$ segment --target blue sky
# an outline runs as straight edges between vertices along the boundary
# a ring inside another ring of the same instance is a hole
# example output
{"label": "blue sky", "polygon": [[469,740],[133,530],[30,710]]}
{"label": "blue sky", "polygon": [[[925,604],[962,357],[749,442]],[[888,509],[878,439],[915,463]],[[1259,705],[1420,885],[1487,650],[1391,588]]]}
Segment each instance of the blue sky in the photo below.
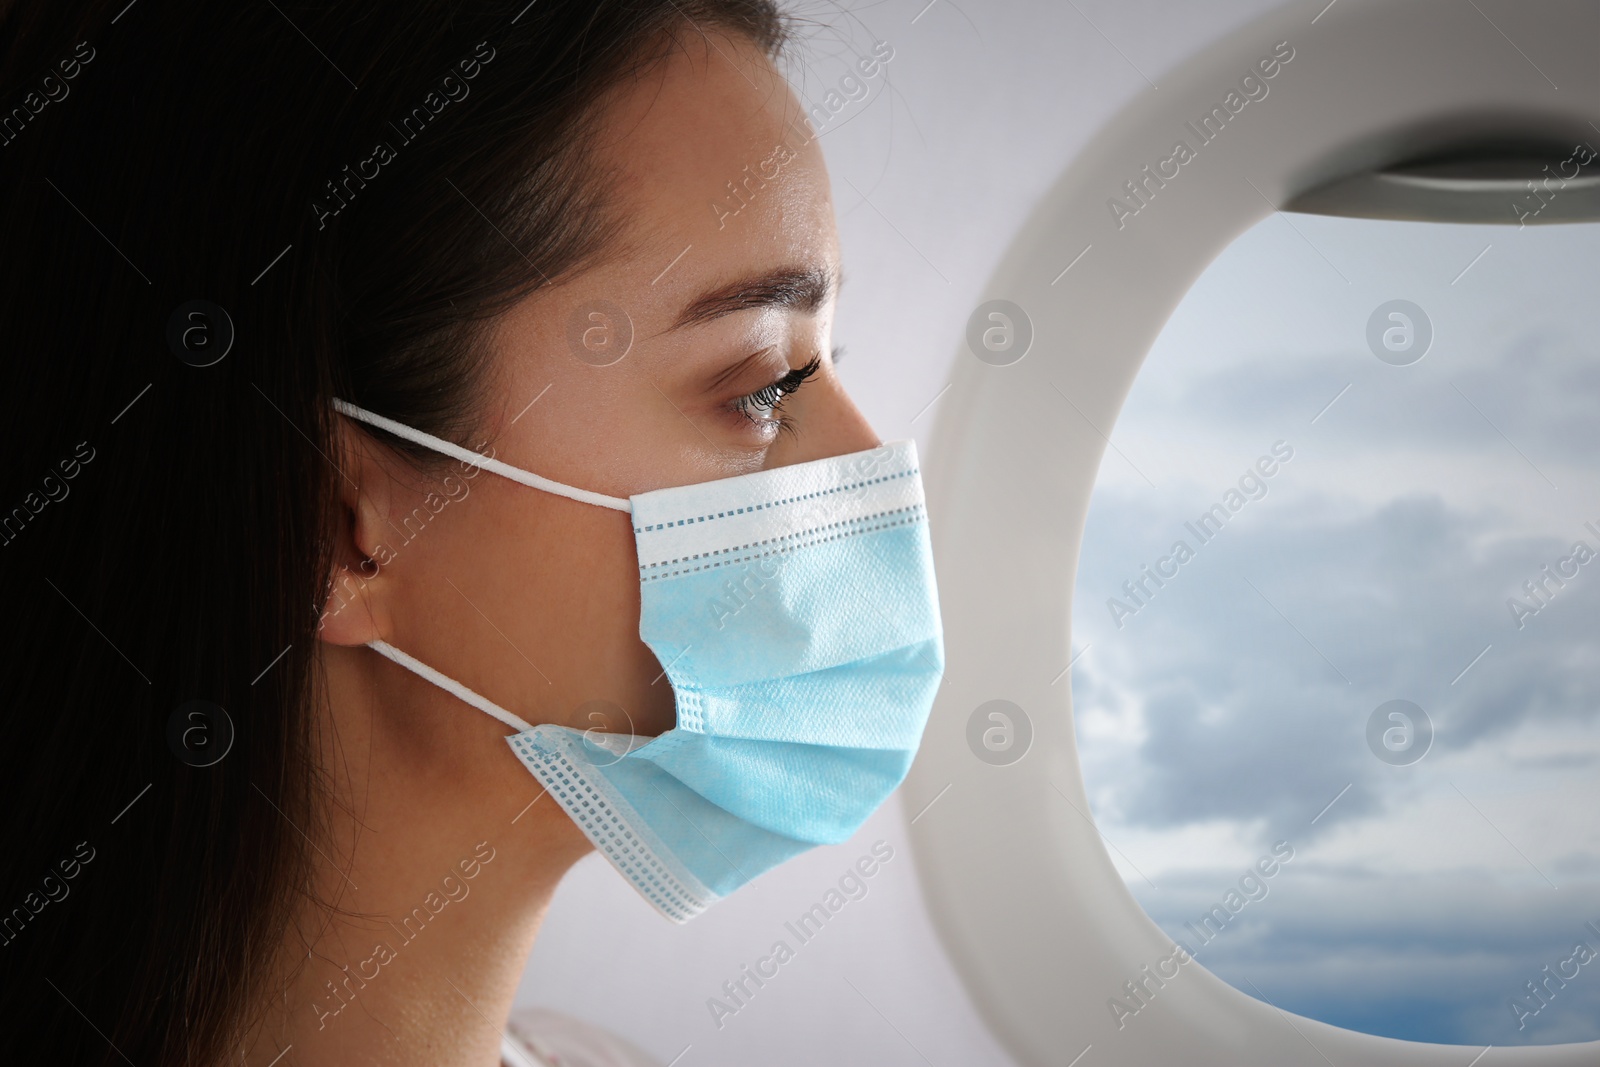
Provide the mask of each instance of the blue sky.
{"label": "blue sky", "polygon": [[[1582,567],[1519,627],[1506,602],[1558,561],[1580,540],[1599,553],[1600,469],[1600,312],[1593,281],[1600,226],[1482,227],[1277,215],[1266,218],[1213,262],[1166,324],[1114,426],[1091,503],[1074,594],[1072,688],[1079,745],[1092,807],[1130,889],[1156,921],[1177,938],[1280,839],[1297,853],[1199,958],[1222,977],[1291,1011],[1390,1036],[1482,1046],[1600,1039],[1600,958],[1585,967],[1520,1028],[1506,1001],[1583,939],[1599,953],[1600,837],[1600,557]],[[1392,767],[1369,750],[1365,728],[1374,708],[1393,698],[1416,702],[1434,725],[1432,749],[1416,764]],[[1430,351],[1410,367],[1381,362],[1366,345],[1367,319],[1379,305],[1399,297],[1420,305],[1435,330]],[[1208,542],[1184,527],[1226,494],[1280,440],[1294,451]],[[1195,554],[1118,629],[1106,602],[1182,538]]]}

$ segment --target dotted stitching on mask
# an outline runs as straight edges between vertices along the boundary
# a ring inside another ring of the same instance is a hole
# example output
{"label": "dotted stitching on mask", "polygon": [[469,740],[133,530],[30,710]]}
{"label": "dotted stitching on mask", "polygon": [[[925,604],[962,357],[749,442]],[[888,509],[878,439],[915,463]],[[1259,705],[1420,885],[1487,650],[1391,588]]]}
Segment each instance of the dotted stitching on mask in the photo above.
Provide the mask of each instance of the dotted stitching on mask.
{"label": "dotted stitching on mask", "polygon": [[686,921],[705,910],[711,904],[685,887],[629,828],[609,802],[563,753],[548,754],[537,749],[524,737],[514,736],[512,742],[524,759],[537,760],[557,782],[552,790],[561,806],[576,820],[633,883],[651,899],[680,921]]}
{"label": "dotted stitching on mask", "polygon": [[634,527],[635,534],[642,533],[759,511],[803,500],[819,498],[835,493],[856,489],[905,477],[918,473],[918,468],[914,467],[905,471],[813,492],[716,513],[659,523],[644,527]]}
{"label": "dotted stitching on mask", "polygon": [[[687,687],[680,687],[676,680],[669,678],[673,685],[677,718],[677,728],[693,732],[704,733],[703,705],[701,695],[697,690]],[[678,668],[677,673],[684,673],[682,668]]]}
{"label": "dotted stitching on mask", "polygon": [[[647,563],[638,569],[642,574],[662,566],[673,566],[693,560],[708,560],[732,553],[769,545],[780,552],[800,547],[803,537],[809,537],[827,530],[839,530],[845,526],[860,526],[875,519],[912,512],[922,509],[922,504],[907,504],[907,507],[898,507],[869,515],[859,515],[855,518],[841,518],[837,522],[819,526],[811,526],[810,530],[799,530],[773,537],[763,537],[762,541],[750,541],[710,552],[697,552],[692,555],[682,555],[674,560],[662,560],[657,563]],[[878,526],[872,526],[872,530],[878,530]],[[866,533],[865,529],[855,533]]]}
{"label": "dotted stitching on mask", "polygon": [[[830,523],[803,534],[785,534],[781,537],[771,537],[766,541],[753,541],[746,545],[739,545],[739,549],[726,549],[726,552],[738,552],[743,549],[753,549],[762,545],[791,541],[763,552],[753,552],[743,557],[720,560],[695,566],[682,566],[674,571],[658,574],[645,574],[651,568],[641,567],[638,582],[652,582],[667,577],[706,571],[762,558],[833,541],[842,541],[846,538],[881,530],[893,530],[894,526],[910,526],[925,520],[922,504],[913,504],[909,507],[900,507],[892,512],[885,512],[852,522],[869,522],[870,518],[877,518],[909,512],[916,512],[908,517],[872,526],[860,526],[824,537],[811,537],[810,541],[797,541],[797,537],[819,533],[844,523]],[[670,563],[651,563],[651,566],[670,566]],[[720,552],[710,552],[703,555],[720,555]],[[688,561],[700,557],[685,557]]]}

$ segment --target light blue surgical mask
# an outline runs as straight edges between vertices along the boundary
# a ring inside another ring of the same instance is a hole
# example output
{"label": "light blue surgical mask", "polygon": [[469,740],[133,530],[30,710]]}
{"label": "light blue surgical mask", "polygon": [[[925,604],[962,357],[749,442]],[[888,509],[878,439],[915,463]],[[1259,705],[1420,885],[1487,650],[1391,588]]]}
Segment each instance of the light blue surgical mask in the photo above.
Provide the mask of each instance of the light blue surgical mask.
{"label": "light blue surgical mask", "polygon": [[944,669],[942,631],[915,441],[897,441],[869,450],[619,498],[563,485],[337,400],[338,411],[465,462],[545,491],[632,514],[641,583],[641,638],[660,660],[675,695],[677,725],[655,738],[527,722],[389,644],[373,640],[372,648],[517,730],[506,739],[515,754],[620,873],[666,917],[684,923],[765,871],[817,845],[846,842],[902,780],[917,749]]}

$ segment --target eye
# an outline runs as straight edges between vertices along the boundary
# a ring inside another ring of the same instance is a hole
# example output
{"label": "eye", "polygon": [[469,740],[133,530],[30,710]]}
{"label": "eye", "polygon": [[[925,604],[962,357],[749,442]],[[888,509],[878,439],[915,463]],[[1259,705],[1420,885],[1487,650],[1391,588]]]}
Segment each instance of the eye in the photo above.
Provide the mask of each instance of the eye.
{"label": "eye", "polygon": [[789,421],[779,413],[784,399],[798,390],[801,385],[812,377],[821,366],[821,358],[814,356],[801,367],[792,370],[777,380],[753,392],[739,397],[732,401],[733,408],[752,423],[758,426],[774,425],[780,430],[789,426]]}

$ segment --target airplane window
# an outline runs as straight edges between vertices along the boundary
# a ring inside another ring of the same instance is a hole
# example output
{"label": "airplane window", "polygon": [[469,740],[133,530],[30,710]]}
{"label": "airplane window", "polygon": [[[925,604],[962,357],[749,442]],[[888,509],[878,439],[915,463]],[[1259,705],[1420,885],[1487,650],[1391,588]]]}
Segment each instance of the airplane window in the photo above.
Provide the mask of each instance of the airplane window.
{"label": "airplane window", "polygon": [[1435,1042],[1502,1046],[1600,1040],[1600,300],[1600,223],[1472,226],[1274,213],[1237,239],[1203,274],[1165,325],[1111,430],[1089,509],[1074,595],[1072,689],[1078,745],[1095,819],[1132,894],[1162,929],[1226,982],[1279,1008],[1376,1035]]}

